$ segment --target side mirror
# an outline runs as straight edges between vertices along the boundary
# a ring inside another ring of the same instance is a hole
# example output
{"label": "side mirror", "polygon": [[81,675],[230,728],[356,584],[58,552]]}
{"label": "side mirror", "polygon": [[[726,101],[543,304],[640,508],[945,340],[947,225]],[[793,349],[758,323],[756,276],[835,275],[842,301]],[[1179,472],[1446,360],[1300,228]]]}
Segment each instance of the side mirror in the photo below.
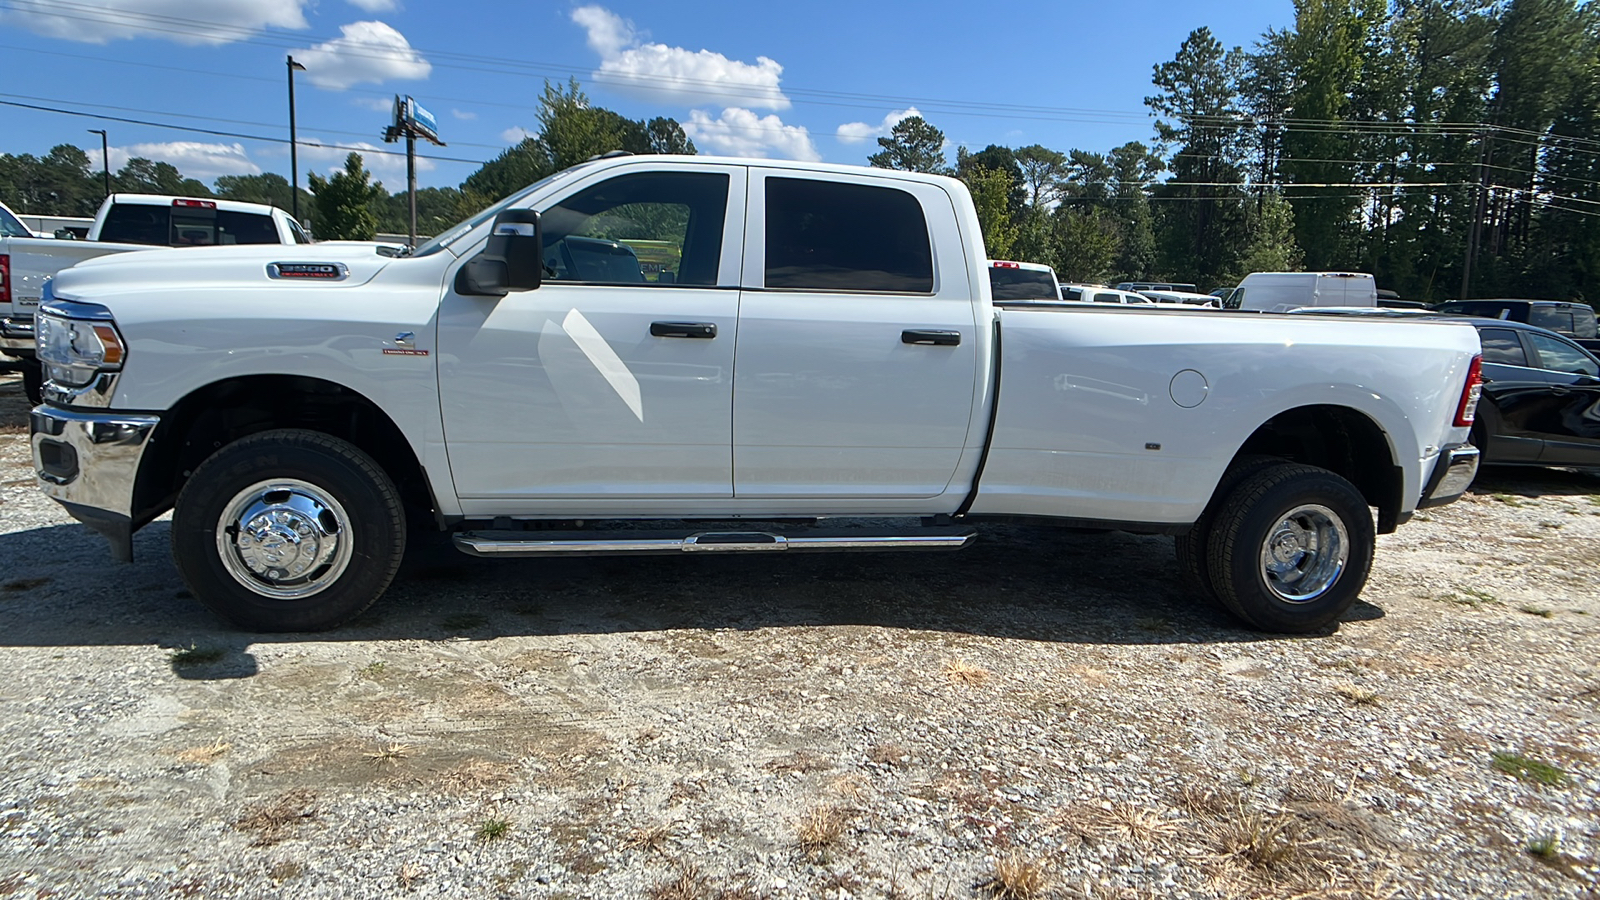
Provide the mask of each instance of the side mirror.
{"label": "side mirror", "polygon": [[516,209],[501,211],[495,218],[485,249],[458,270],[456,289],[458,294],[502,297],[512,290],[531,290],[541,286],[543,273],[543,248],[541,220],[537,210]]}

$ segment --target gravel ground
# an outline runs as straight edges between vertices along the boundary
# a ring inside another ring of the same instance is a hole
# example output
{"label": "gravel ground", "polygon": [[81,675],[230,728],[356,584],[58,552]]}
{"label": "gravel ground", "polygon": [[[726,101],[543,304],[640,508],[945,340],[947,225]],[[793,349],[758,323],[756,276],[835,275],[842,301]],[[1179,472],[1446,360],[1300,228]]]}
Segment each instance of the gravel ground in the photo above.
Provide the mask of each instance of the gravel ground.
{"label": "gravel ground", "polygon": [[1488,473],[1468,497],[1383,538],[1365,597],[1334,633],[1299,639],[1255,635],[1183,592],[1167,538],[996,527],[963,554],[479,562],[435,546],[416,553],[385,600],[351,626],[328,635],[259,637],[231,631],[186,594],[167,555],[165,521],[139,533],[133,566],[111,564],[103,544],[34,489],[18,378],[0,375],[0,837],[0,896],[716,898],[1215,897],[1596,897],[1600,886],[1600,480],[1572,472]]}

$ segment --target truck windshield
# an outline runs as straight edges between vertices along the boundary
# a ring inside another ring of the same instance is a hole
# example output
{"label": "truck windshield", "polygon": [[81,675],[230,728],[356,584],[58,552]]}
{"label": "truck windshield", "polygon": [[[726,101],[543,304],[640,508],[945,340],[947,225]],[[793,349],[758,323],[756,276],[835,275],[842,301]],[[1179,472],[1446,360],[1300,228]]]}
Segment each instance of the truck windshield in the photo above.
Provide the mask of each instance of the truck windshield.
{"label": "truck windshield", "polygon": [[7,210],[0,208],[0,236],[11,237],[31,237],[32,233],[13,215]]}
{"label": "truck windshield", "polygon": [[1060,290],[1051,272],[1018,268],[998,268],[990,266],[989,273],[993,300],[997,302],[1011,300],[1061,300]]}

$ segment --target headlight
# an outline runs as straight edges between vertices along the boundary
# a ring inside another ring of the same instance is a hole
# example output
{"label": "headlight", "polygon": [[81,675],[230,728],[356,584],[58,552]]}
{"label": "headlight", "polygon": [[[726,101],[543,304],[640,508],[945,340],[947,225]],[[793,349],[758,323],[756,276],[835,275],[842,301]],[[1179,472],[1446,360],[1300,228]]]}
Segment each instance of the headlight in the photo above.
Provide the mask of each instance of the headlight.
{"label": "headlight", "polygon": [[62,386],[76,388],[89,384],[99,372],[119,370],[125,357],[125,346],[108,309],[99,305],[53,299],[41,304],[36,320],[36,352],[48,379]]}

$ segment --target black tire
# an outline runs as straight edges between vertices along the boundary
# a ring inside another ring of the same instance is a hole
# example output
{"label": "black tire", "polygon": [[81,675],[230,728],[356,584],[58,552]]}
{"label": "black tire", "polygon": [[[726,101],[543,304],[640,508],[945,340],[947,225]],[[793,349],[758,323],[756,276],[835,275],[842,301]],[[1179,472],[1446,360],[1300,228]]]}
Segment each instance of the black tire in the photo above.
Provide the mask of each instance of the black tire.
{"label": "black tire", "polygon": [[[1361,493],[1347,480],[1328,470],[1299,464],[1282,463],[1258,470],[1237,484],[1218,509],[1207,543],[1207,563],[1216,595],[1225,608],[1258,630],[1277,633],[1307,633],[1319,631],[1338,620],[1353,604],[1368,580],[1375,544],[1375,530],[1370,509]],[[1283,553],[1273,564],[1283,568],[1287,577],[1274,577],[1263,558],[1269,539],[1278,534],[1283,540]],[[1319,525],[1317,548],[1307,553],[1304,540],[1295,540],[1310,526]],[[1334,536],[1341,534],[1342,554],[1334,551]]]}
{"label": "black tire", "polygon": [[[244,629],[262,632],[318,631],[336,627],[364,611],[384,593],[399,567],[406,547],[405,515],[400,495],[389,476],[364,452],[345,441],[314,431],[283,429],[254,434],[221,448],[201,465],[184,486],[175,504],[171,535],[174,558],[182,578],[194,596],[218,614]],[[249,535],[268,535],[268,540],[255,540],[223,527],[224,517],[258,525]],[[276,565],[305,566],[302,573]]]}
{"label": "black tire", "polygon": [[1267,456],[1248,456],[1238,460],[1226,470],[1213,493],[1212,500],[1189,531],[1174,537],[1175,553],[1182,583],[1188,592],[1214,605],[1220,605],[1220,601],[1213,586],[1208,562],[1207,539],[1212,529],[1217,509],[1242,480],[1267,467],[1282,464],[1283,459]]}
{"label": "black tire", "polygon": [[44,381],[42,365],[37,359],[23,359],[21,366],[23,384],[25,393],[29,402],[35,405],[41,404],[43,400],[42,390]]}

